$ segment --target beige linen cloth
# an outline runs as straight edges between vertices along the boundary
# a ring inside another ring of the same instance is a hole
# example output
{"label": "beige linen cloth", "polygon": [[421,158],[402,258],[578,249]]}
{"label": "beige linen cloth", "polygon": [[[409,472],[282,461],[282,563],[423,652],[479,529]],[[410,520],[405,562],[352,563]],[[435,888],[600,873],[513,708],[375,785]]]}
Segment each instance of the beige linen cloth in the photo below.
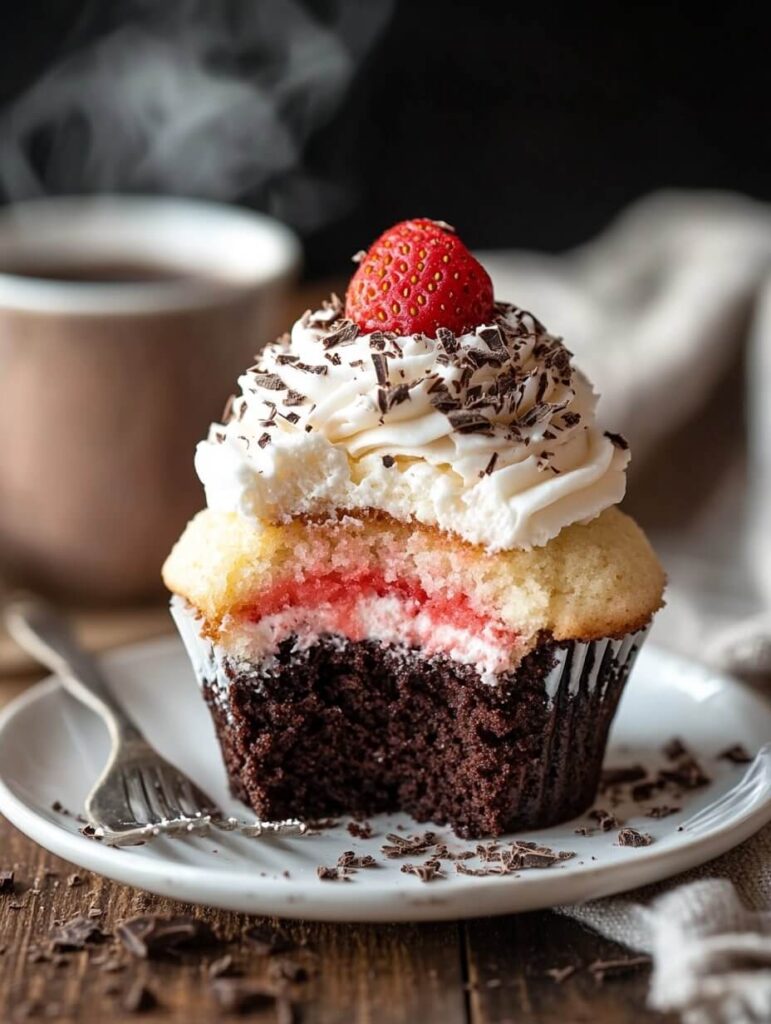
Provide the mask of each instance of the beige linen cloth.
{"label": "beige linen cloth", "polygon": [[[558,258],[515,253],[486,255],[498,293],[536,312],[550,329],[563,335],[601,394],[600,417],[610,429],[622,431],[631,441],[633,459],[627,508],[644,523],[669,573],[668,604],[654,626],[653,641],[745,675],[771,695],[771,425],[771,207],[731,194],[668,192],[641,199],[593,242]],[[686,1024],[741,1024],[771,1020],[771,824],[734,851],[686,875],[624,895],[559,909],[606,936],[652,955],[654,967],[649,999],[652,1008],[678,1012]]]}

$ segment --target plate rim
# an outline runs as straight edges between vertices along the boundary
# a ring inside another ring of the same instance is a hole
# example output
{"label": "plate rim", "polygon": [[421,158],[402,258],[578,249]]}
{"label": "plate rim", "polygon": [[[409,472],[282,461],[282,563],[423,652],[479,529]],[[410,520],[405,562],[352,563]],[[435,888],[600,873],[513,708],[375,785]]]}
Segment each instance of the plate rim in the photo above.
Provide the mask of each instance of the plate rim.
{"label": "plate rim", "polygon": [[[26,836],[55,855],[117,881],[176,899],[251,913],[334,921],[425,921],[511,913],[575,902],[569,898],[546,901],[537,894],[555,880],[553,871],[528,873],[515,878],[501,877],[458,880],[450,891],[408,894],[406,898],[372,878],[356,900],[339,898],[339,889],[320,886],[311,903],[303,897],[294,900],[284,878],[203,866],[139,858],[131,862],[124,861],[125,853],[75,833],[61,823],[50,820],[19,796],[0,774],[0,813]],[[602,877],[603,883],[588,900],[613,895],[665,879],[704,863],[742,843],[771,820],[771,798],[723,822],[708,833],[696,833],[662,849],[646,848],[644,855],[628,862],[572,864],[563,882],[585,890]],[[749,687],[731,676],[650,642],[645,656],[666,660],[673,670],[686,670],[714,678],[724,690],[761,709],[771,718],[771,709]],[[64,690],[57,676],[53,674],[27,688],[0,710],[0,744],[17,717]],[[172,635],[113,648],[99,657],[109,671],[112,664],[144,660],[179,652],[180,640]],[[506,893],[515,892],[526,897],[517,908],[506,904]],[[241,896],[249,902],[248,908],[223,898],[240,888]],[[202,900],[194,892],[195,887],[206,887],[219,898]],[[478,898],[472,913],[460,906],[472,891]],[[163,878],[172,867],[175,878]]]}

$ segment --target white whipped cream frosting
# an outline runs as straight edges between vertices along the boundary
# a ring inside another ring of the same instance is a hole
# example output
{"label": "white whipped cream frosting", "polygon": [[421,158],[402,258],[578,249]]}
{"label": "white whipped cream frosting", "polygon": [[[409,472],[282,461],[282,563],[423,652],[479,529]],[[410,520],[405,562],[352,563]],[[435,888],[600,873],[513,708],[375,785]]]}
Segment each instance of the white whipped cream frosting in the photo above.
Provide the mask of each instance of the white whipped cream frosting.
{"label": "white whipped cream frosting", "polygon": [[436,340],[422,335],[361,334],[344,318],[338,301],[298,320],[290,334],[262,351],[258,364],[239,378],[240,389],[223,424],[215,424],[196,452],[196,468],[211,508],[237,511],[256,520],[279,522],[300,514],[315,517],[367,509],[380,510],[398,519],[432,525],[492,551],[543,545],[571,523],[588,521],[623,498],[628,454],[624,440],[603,432],[594,421],[597,398],[585,377],[572,365],[570,353],[529,314],[511,306],[499,305],[493,322],[458,337],[441,330]]}

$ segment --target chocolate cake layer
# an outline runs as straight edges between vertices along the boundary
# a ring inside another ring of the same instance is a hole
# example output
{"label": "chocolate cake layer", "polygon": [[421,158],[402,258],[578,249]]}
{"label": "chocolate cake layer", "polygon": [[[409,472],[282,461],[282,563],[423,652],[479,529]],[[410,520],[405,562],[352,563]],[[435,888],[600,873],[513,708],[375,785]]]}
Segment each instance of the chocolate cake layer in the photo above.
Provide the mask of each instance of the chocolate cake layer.
{"label": "chocolate cake layer", "polygon": [[425,658],[410,648],[329,636],[302,652],[289,639],[264,666],[236,664],[224,654],[199,661],[204,692],[214,719],[233,793],[266,819],[307,818],[404,810],[417,820],[451,825],[460,836],[475,837],[552,824],[583,812],[594,798],[610,723],[643,635],[588,643],[543,641],[495,686],[483,683],[473,668],[442,657]]}

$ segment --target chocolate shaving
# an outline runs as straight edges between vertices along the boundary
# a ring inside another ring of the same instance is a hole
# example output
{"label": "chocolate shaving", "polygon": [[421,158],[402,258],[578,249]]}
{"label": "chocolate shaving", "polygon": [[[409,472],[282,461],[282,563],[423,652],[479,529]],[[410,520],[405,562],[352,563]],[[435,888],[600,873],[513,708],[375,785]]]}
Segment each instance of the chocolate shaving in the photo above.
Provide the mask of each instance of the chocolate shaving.
{"label": "chocolate shaving", "polygon": [[388,369],[386,356],[381,353],[376,352],[371,354],[371,359],[374,366],[376,378],[378,382],[382,387],[388,385]]}
{"label": "chocolate shaving", "polygon": [[441,862],[437,859],[430,859],[420,864],[405,863],[401,867],[401,872],[415,875],[419,878],[421,882],[426,883],[444,877]]}
{"label": "chocolate shaving", "polygon": [[287,386],[280,377],[276,374],[264,372],[259,372],[255,374],[255,382],[257,386],[269,390],[282,391],[287,390]]}
{"label": "chocolate shaving", "polygon": [[6,894],[15,892],[14,879],[14,870],[4,869],[0,871],[0,893]]}
{"label": "chocolate shaving", "polygon": [[380,331],[374,331],[369,337],[369,342],[370,348],[382,351],[385,349],[387,342],[385,335]]}
{"label": "chocolate shaving", "polygon": [[498,453],[494,452],[491,457],[483,471],[483,475],[491,475],[495,467],[498,457]]}
{"label": "chocolate shaving", "polygon": [[673,737],[663,746],[662,751],[667,759],[675,761],[686,755],[688,751],[682,740],[678,737]]}
{"label": "chocolate shaving", "polygon": [[389,410],[395,406],[401,404],[405,401],[410,400],[410,390],[408,385],[404,384],[400,384],[390,390],[387,397],[387,406]]}
{"label": "chocolate shaving", "polygon": [[320,880],[339,881],[350,881],[349,873],[346,869],[336,866],[331,867],[319,865],[316,870],[317,875]]}
{"label": "chocolate shaving", "polygon": [[[353,836],[357,838],[366,839],[371,838],[373,834],[373,830],[371,824],[367,822],[362,823],[355,821],[350,821],[346,827],[348,832]],[[385,459],[390,457],[384,455],[383,460],[385,466]]]}
{"label": "chocolate shaving", "polygon": [[385,468],[391,468],[395,463],[395,459],[390,455],[386,455],[382,457],[382,463]]}
{"label": "chocolate shaving", "polygon": [[82,915],[77,915],[66,922],[55,927],[49,935],[49,945],[52,950],[62,952],[82,950],[86,944],[102,942],[106,937],[101,928],[90,919]]}
{"label": "chocolate shaving", "polygon": [[[294,390],[289,390],[287,395],[283,402],[284,406],[289,407],[301,405],[306,401],[306,396]],[[273,415],[275,413],[276,409],[274,405]]]}
{"label": "chocolate shaving", "polygon": [[613,813],[603,808],[597,808],[590,811],[588,815],[590,819],[597,821],[599,828],[603,831],[607,832],[614,828],[618,827],[619,823]]}
{"label": "chocolate shaving", "polygon": [[637,764],[635,765],[604,769],[601,774],[600,785],[602,790],[615,786],[638,781],[646,778],[647,774],[646,769],[641,765]]}
{"label": "chocolate shaving", "polygon": [[451,354],[459,350],[460,344],[453,332],[446,328],[441,327],[437,329],[436,337],[446,353]]}
{"label": "chocolate shaving", "polygon": [[680,812],[682,808],[679,806],[659,805],[649,809],[646,816],[653,819],[662,819],[676,813]]}
{"label": "chocolate shaving", "polygon": [[751,762],[753,758],[742,745],[737,743],[725,749],[718,755],[718,759],[726,760],[734,764],[743,764]]}
{"label": "chocolate shaving", "polygon": [[260,448],[264,448],[271,443],[271,439],[270,435],[265,431],[259,438],[257,443]]}
{"label": "chocolate shaving", "polygon": [[627,827],[620,830],[617,837],[617,845],[625,847],[641,847],[649,845],[654,841],[649,834],[640,832],[633,828]]}
{"label": "chocolate shaving", "polygon": [[620,434],[607,431],[603,432],[616,448],[626,451],[629,449],[628,441]]}
{"label": "chocolate shaving", "polygon": [[295,948],[295,943],[285,934],[263,925],[255,925],[247,928],[243,933],[244,939],[258,956],[268,956],[289,951]]}
{"label": "chocolate shaving", "polygon": [[133,956],[142,959],[149,959],[177,952],[180,947],[198,947],[214,943],[216,939],[209,925],[200,919],[189,916],[165,916],[148,914],[139,916],[120,922],[115,933],[123,945]]}
{"label": "chocolate shaving", "polygon": [[428,831],[422,834],[404,837],[394,833],[387,833],[386,838],[389,842],[381,846],[381,851],[383,855],[391,859],[424,853],[436,844],[436,837],[435,833]]}
{"label": "chocolate shaving", "polygon": [[478,329],[476,333],[479,338],[486,343],[491,350],[498,352],[505,351],[506,348],[501,329],[498,325],[493,326],[486,326]]}
{"label": "chocolate shaving", "polygon": [[577,969],[574,965],[567,965],[561,968],[555,967],[547,969],[544,973],[558,984],[561,984],[574,974]]}
{"label": "chocolate shaving", "polygon": [[147,1012],[156,1008],[158,1001],[152,990],[139,978],[127,991],[122,1002],[122,1006],[125,1012],[130,1013],[138,1013]]}
{"label": "chocolate shaving", "polygon": [[597,984],[601,984],[607,976],[617,976],[650,964],[651,960],[650,956],[641,955],[635,957],[603,960],[599,959],[590,964],[587,969],[595,979]]}
{"label": "chocolate shaving", "polygon": [[241,1014],[264,1007],[274,1003],[277,993],[274,985],[267,982],[251,978],[231,977],[220,977],[212,981],[210,987],[211,992],[220,1009],[227,1013],[234,1013]]}
{"label": "chocolate shaving", "polygon": [[325,375],[328,371],[328,367],[323,364],[307,364],[299,361],[294,364],[294,368],[302,372],[318,375]]}
{"label": "chocolate shaving", "polygon": [[668,769],[662,769],[659,773],[659,778],[672,783],[685,789],[695,789],[709,784],[711,779],[692,755],[688,754],[681,758],[674,768]]}

